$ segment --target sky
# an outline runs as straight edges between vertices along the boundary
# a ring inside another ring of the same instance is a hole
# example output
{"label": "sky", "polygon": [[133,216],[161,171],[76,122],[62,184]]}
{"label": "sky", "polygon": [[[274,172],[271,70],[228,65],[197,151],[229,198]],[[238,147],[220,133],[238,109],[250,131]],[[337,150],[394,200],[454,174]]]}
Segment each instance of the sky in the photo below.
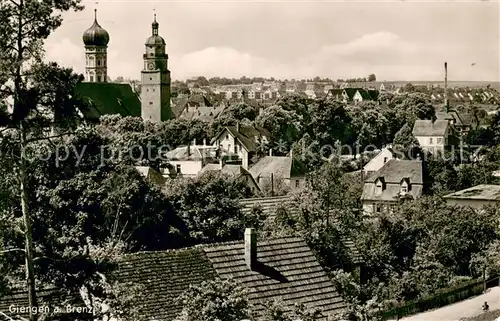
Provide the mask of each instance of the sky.
{"label": "sky", "polygon": [[64,23],[45,41],[46,59],[71,68],[83,74],[85,61],[82,33],[93,24],[94,8],[98,8],[98,23],[111,34],[108,46],[108,75],[113,79],[119,76],[139,80],[143,64],[144,43],[151,34],[151,26],[154,12],[160,25],[159,33],[166,41],[172,80],[183,80],[195,76],[216,77],[273,77],[279,79],[300,79],[318,76],[332,79],[365,77],[371,73],[376,74],[378,80],[438,81],[444,78],[444,62],[448,61],[448,79],[459,81],[500,81],[500,2],[479,0],[459,1],[413,1],[409,0],[391,1],[374,0],[370,1],[329,1],[325,0],[251,1],[240,0],[226,1],[161,0],[153,1],[84,1],[85,10],[63,13]]}

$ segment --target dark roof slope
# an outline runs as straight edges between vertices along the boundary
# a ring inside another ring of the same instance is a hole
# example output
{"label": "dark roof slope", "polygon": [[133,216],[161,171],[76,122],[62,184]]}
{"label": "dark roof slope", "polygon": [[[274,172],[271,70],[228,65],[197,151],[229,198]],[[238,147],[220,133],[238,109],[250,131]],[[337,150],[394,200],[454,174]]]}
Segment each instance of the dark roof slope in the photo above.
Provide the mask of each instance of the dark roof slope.
{"label": "dark roof slope", "polygon": [[412,132],[414,136],[444,136],[449,125],[449,121],[442,119],[438,119],[433,122],[432,120],[423,120],[419,119],[415,121],[415,123]]}
{"label": "dark roof slope", "polygon": [[276,176],[281,178],[288,179],[295,177],[303,177],[307,173],[307,169],[305,165],[300,161],[287,156],[266,156],[261,159],[254,165],[250,169],[250,173],[256,178],[260,176],[266,177],[270,177],[271,173]]}
{"label": "dark roof slope", "polygon": [[118,114],[125,116],[141,117],[141,103],[138,96],[129,84],[115,83],[89,83],[85,82],[78,84],[75,90],[75,95],[83,99],[89,109],[82,110],[84,117],[89,120],[97,120],[101,115]]}
{"label": "dark roof slope", "polygon": [[254,137],[262,138],[260,137],[265,137],[270,138],[270,133],[266,129],[256,126],[240,124],[238,130],[237,126],[227,126],[217,135],[212,139],[212,143],[217,139],[227,130],[233,137],[237,138],[245,149],[250,152],[252,151],[256,151],[258,147],[258,144]]}
{"label": "dark roof slope", "polygon": [[202,248],[189,248],[187,249],[157,252],[143,252],[124,256],[119,265],[119,269],[116,274],[120,281],[125,282],[131,282],[143,286],[142,291],[146,295],[138,305],[139,313],[143,316],[143,320],[172,320],[181,312],[182,307],[177,304],[175,299],[192,285],[197,285],[207,280],[214,279],[216,274],[211,265]]}
{"label": "dark roof slope", "polygon": [[[254,198],[240,199],[239,202],[242,213],[247,214],[251,212],[254,207],[260,206],[264,215],[272,220],[276,218],[277,209],[281,207],[285,207],[294,214],[298,212],[299,208],[298,204],[296,204],[297,200],[290,196],[279,196],[277,197],[270,197]],[[343,237],[342,241],[353,263],[358,264],[363,263],[363,259],[358,249],[353,241],[348,237]]]}
{"label": "dark roof slope", "polygon": [[[397,201],[399,197],[406,197],[417,198],[421,196],[423,191],[423,170],[421,161],[391,159],[381,167],[382,168],[365,181],[363,188],[361,199],[365,201]],[[411,184],[411,188],[405,195],[401,194],[401,189],[400,185],[403,180],[405,180]],[[379,178],[384,185],[382,193],[378,193],[375,184],[375,183]]]}
{"label": "dark roof slope", "polygon": [[483,184],[455,192],[447,195],[442,198],[449,199],[459,199],[473,200],[477,200],[500,201],[500,185],[494,185]]}
{"label": "dark roof slope", "polygon": [[288,309],[292,308],[295,303],[303,303],[310,307],[317,307],[322,309],[324,316],[321,320],[326,320],[326,315],[344,309],[346,305],[322,268],[311,250],[303,240],[293,237],[285,237],[283,238],[275,239],[258,242],[257,259],[260,264],[256,266],[256,271],[252,271],[245,265],[244,254],[244,242],[237,242],[206,247],[205,252],[220,277],[225,278],[231,278],[243,284],[249,291],[249,300],[255,312],[259,315],[264,312],[263,303],[281,298]]}
{"label": "dark roof slope", "polygon": [[231,278],[240,283],[249,290],[249,300],[257,314],[262,313],[263,307],[261,303],[281,298],[290,309],[296,302],[301,302],[309,306],[321,308],[327,314],[343,308],[346,305],[305,242],[298,238],[286,237],[282,238],[259,241],[257,247],[257,258],[259,263],[254,272],[245,265],[244,256],[244,241],[232,242],[201,246],[192,248],[159,252],[144,252],[123,256],[117,275],[122,282],[139,284],[143,286],[142,293],[146,294],[138,304],[140,313],[146,320],[172,321],[183,309],[174,300],[192,285],[197,285],[207,280],[215,279],[217,276],[224,279]]}
{"label": "dark roof slope", "polygon": [[[280,298],[285,303],[287,308],[291,309],[295,303],[303,303],[310,307],[322,308],[324,316],[321,320],[326,321],[327,313],[334,313],[346,307],[345,303],[322,268],[311,250],[302,239],[294,237],[281,238],[264,240],[257,243],[257,265],[252,271],[246,266],[244,258],[244,241],[223,243],[176,250],[156,252],[143,252],[122,256],[115,273],[122,284],[139,285],[142,296],[135,306],[138,310],[142,320],[173,321],[183,309],[175,300],[191,285],[197,285],[217,277],[234,279],[248,289],[250,302],[253,306],[253,312],[259,315],[263,312],[262,303]],[[12,301],[1,300],[0,307],[7,310]],[[20,304],[25,304],[23,300]]]}
{"label": "dark roof slope", "polygon": [[422,161],[416,160],[405,160],[391,159],[384,164],[375,174],[368,178],[365,182],[375,183],[376,178],[383,177],[386,183],[390,184],[392,183],[399,184],[403,178],[409,178],[412,184],[423,184],[423,174]]}

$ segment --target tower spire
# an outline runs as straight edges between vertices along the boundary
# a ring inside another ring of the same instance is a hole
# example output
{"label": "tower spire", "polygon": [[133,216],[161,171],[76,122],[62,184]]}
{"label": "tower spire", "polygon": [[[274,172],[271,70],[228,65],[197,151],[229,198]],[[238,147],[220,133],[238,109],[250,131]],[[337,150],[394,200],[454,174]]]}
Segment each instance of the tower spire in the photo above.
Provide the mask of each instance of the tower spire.
{"label": "tower spire", "polygon": [[94,9],[95,17],[95,21],[97,21],[97,8]]}
{"label": "tower spire", "polygon": [[[157,36],[158,34],[159,24],[156,19],[156,13],[154,13],[154,22],[152,24],[152,34],[153,36]],[[155,9],[154,10],[155,12]]]}

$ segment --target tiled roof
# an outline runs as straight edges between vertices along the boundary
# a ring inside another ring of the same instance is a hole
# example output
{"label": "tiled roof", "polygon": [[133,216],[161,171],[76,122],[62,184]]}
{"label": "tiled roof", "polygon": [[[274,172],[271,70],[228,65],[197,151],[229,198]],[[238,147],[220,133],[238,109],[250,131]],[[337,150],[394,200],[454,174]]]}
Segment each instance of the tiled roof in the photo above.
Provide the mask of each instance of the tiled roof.
{"label": "tiled roof", "polygon": [[249,299],[255,313],[260,314],[263,310],[261,303],[279,298],[290,308],[296,303],[301,302],[309,306],[322,308],[326,315],[344,308],[344,302],[309,248],[303,240],[293,237],[282,238],[259,241],[257,245],[257,259],[259,263],[253,271],[246,266],[244,258],[244,242],[230,242],[162,252],[144,252],[124,256],[117,272],[118,278],[123,282],[132,282],[143,286],[142,292],[146,294],[137,305],[144,320],[172,321],[181,311],[181,307],[174,300],[190,286],[218,277],[231,278],[241,284],[249,290]]}
{"label": "tiled roof", "polygon": [[213,120],[218,117],[225,107],[223,105],[216,107],[197,106],[193,107],[188,104],[182,111],[178,116],[178,118],[190,120],[197,119],[202,120],[209,121]]}
{"label": "tiled roof", "polygon": [[[239,202],[243,214],[250,213],[253,208],[259,205],[264,215],[271,219],[275,219],[277,209],[283,206],[287,207],[288,210],[294,211],[295,214],[299,209],[298,203],[296,205],[296,200],[289,196],[281,196],[277,197],[271,197],[255,198],[241,199]],[[343,243],[347,250],[354,264],[359,264],[363,262],[363,259],[359,251],[352,240],[348,237],[343,237]]]}
{"label": "tiled roof", "polygon": [[[422,195],[423,187],[423,176],[422,161],[391,159],[379,170],[365,181],[362,194],[361,199],[365,201],[396,201],[400,195],[401,187],[401,183],[403,179],[408,179],[411,185],[411,189],[406,193],[415,199]],[[376,191],[376,183],[379,178],[384,182],[384,189],[379,195]]]}
{"label": "tiled roof", "polygon": [[226,130],[234,137],[238,139],[244,148],[248,151],[256,151],[258,146],[255,137],[265,137],[270,138],[270,133],[266,130],[257,126],[252,126],[241,124],[239,126],[239,131],[236,126],[227,126],[217,135],[212,139],[212,143],[222,135]]}
{"label": "tiled roof", "polygon": [[141,103],[137,94],[133,90],[130,84],[116,83],[92,83],[82,82],[84,83],[79,83],[75,89],[75,95],[83,99],[87,106],[82,112],[85,117],[90,120],[97,120],[101,115],[119,114],[122,116],[126,116],[141,117]]}
{"label": "tiled roof", "polygon": [[483,200],[500,201],[500,185],[492,185],[482,184],[473,187],[452,193],[443,197],[446,199],[464,199]]}
{"label": "tiled roof", "polygon": [[379,92],[378,90],[368,90],[369,95],[370,95],[372,100],[378,100]]}
{"label": "tiled roof", "polygon": [[444,136],[446,133],[449,124],[448,120],[435,120],[434,122],[431,120],[421,120],[419,119],[415,121],[413,132],[413,136]]}
{"label": "tiled roof", "polygon": [[436,112],[436,118],[439,120],[451,120],[455,121],[454,125],[457,126],[467,126],[471,125],[471,117],[468,115],[464,113],[458,113],[454,111],[452,111],[447,113],[445,112]]}
{"label": "tiled roof", "polygon": [[162,186],[166,183],[166,179],[163,177],[161,173],[154,169],[148,166],[135,166],[135,169],[144,177],[151,182],[156,184]]}
{"label": "tiled roof", "polygon": [[224,165],[221,170],[220,165],[221,164],[206,164],[201,170],[199,174],[202,174],[208,171],[219,171],[223,174],[234,175],[251,175],[244,167],[240,165],[228,164],[224,164]]}
{"label": "tiled roof", "polygon": [[138,284],[142,286],[142,291],[145,295],[137,304],[140,314],[144,320],[172,321],[181,312],[182,308],[176,301],[176,298],[189,288],[189,285],[198,285],[204,281],[214,279],[216,274],[202,248],[189,248],[185,249],[156,252],[144,252],[126,255],[121,260],[116,275],[121,282],[126,283],[130,282],[134,284]]}
{"label": "tiled roof", "polygon": [[265,156],[250,168],[250,172],[251,172],[254,178],[260,177],[269,177],[273,173],[276,177],[280,177],[285,179],[289,179],[292,177],[302,177],[306,174],[307,170],[305,166],[299,161],[287,156]]}
{"label": "tiled roof", "polygon": [[405,160],[391,159],[384,164],[377,172],[366,180],[366,182],[375,182],[376,179],[383,176],[386,183],[395,183],[399,184],[403,178],[409,178],[412,184],[423,184],[423,176],[422,161],[416,160]]}
{"label": "tiled roof", "polygon": [[244,254],[244,242],[237,242],[205,247],[205,252],[217,274],[223,278],[231,278],[241,283],[249,289],[249,302],[253,305],[253,309],[259,316],[263,311],[263,303],[281,298],[288,309],[292,308],[295,303],[303,303],[308,306],[322,308],[324,316],[323,321],[330,314],[337,312],[346,307],[344,302],[324,271],[311,250],[302,239],[294,237],[277,238],[258,242],[257,249],[257,259],[259,263],[253,272],[245,265]]}
{"label": "tiled roof", "polygon": [[363,99],[364,100],[372,100],[372,96],[369,94],[368,90],[364,89],[359,89],[358,91]]}
{"label": "tiled roof", "polygon": [[214,147],[210,146],[182,146],[166,153],[165,156],[168,160],[175,161],[193,161],[212,160],[216,159],[216,151]]}
{"label": "tiled roof", "polygon": [[172,103],[171,105],[172,111],[175,117],[177,118],[180,116],[187,104],[189,97],[188,95],[181,95],[183,96],[176,97],[171,99]]}

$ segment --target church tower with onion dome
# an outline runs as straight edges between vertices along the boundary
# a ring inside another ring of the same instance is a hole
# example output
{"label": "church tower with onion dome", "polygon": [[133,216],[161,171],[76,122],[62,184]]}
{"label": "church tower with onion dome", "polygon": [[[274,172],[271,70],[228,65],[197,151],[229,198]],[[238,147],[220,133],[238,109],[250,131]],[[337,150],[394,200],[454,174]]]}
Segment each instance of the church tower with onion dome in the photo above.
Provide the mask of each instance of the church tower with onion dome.
{"label": "church tower with onion dome", "polygon": [[109,35],[107,31],[101,27],[97,21],[97,9],[95,9],[95,18],[92,26],[83,33],[83,41],[85,45],[86,64],[85,73],[85,82],[107,82],[107,46],[109,42]]}
{"label": "church tower with onion dome", "polygon": [[156,13],[152,25],[152,35],[146,40],[145,47],[145,52],[143,55],[144,66],[141,75],[141,115],[143,120],[162,121],[166,121],[172,117],[170,102],[170,83],[171,85],[170,72],[168,69],[168,55],[166,52],[166,44],[164,39],[158,34],[159,24],[156,20]]}

